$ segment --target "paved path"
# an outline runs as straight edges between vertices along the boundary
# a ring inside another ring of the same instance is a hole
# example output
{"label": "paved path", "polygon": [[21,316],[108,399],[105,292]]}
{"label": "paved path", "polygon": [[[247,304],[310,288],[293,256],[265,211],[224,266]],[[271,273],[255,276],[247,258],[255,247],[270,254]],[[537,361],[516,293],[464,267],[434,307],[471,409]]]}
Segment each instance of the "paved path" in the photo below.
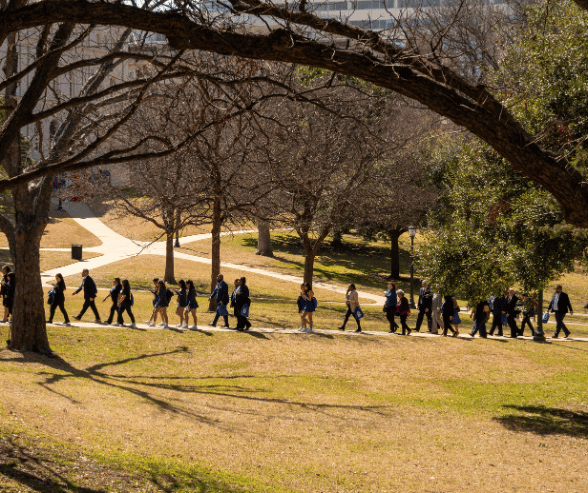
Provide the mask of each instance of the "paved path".
{"label": "paved path", "polygon": [[[81,274],[83,269],[95,269],[121,260],[139,255],[166,255],[166,247],[165,240],[153,243],[133,241],[115,232],[96,217],[85,203],[68,201],[63,204],[63,208],[76,222],[99,238],[103,244],[99,246],[86,248],[87,252],[101,253],[101,256],[42,272],[42,279],[45,285],[52,282],[56,273],[61,273],[64,277]],[[297,276],[278,273],[263,269],[222,262],[221,267],[234,269],[268,276],[288,282],[301,284],[303,279]],[[190,255],[176,251],[173,257],[199,263],[211,264],[211,259]],[[370,301],[375,304],[382,304],[386,301],[384,297],[365,292],[358,291],[359,297]],[[314,287],[333,291],[345,295],[346,288],[332,285],[322,282],[315,282]],[[182,237],[182,242],[187,243],[212,238],[210,233]],[[244,230],[235,232],[224,232],[223,235],[249,233],[255,230]],[[58,251],[68,251],[68,249],[43,249]]]}

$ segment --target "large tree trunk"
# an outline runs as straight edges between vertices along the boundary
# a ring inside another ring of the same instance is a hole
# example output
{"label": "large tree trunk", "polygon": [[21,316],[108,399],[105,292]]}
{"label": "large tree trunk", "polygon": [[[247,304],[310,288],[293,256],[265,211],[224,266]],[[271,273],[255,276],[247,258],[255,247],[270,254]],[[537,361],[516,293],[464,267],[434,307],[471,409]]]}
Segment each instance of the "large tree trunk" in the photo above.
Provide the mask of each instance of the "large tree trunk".
{"label": "large tree trunk", "polygon": [[304,273],[304,282],[309,284],[312,287],[315,256],[314,252],[310,252],[305,254]]}
{"label": "large tree trunk", "polygon": [[[222,207],[220,195],[216,193],[213,205],[212,235],[211,256],[211,293],[214,289],[217,281],[217,277],[220,273],[220,255],[221,237],[220,237],[222,222]],[[209,303],[209,311],[213,311],[216,310],[216,300],[211,299]]]}
{"label": "large tree trunk", "polygon": [[174,232],[166,232],[166,260],[164,280],[167,284],[168,283],[176,284],[174,269]]}
{"label": "large tree trunk", "polygon": [[400,275],[399,243],[399,237],[405,230],[401,228],[395,228],[390,232],[391,242],[391,272],[390,279],[399,279]]}
{"label": "large tree trunk", "polygon": [[257,224],[258,228],[258,241],[257,250],[255,253],[256,255],[260,255],[268,257],[273,257],[273,253],[271,241],[270,227],[268,222],[262,219],[258,218]]}
{"label": "large tree trunk", "polygon": [[46,329],[45,318],[44,296],[41,279],[39,250],[41,237],[46,225],[41,225],[31,228],[24,224],[17,228],[15,236],[15,247],[13,255],[15,267],[16,284],[15,299],[11,329],[11,341],[8,347],[20,351],[33,351],[47,354],[51,353]]}

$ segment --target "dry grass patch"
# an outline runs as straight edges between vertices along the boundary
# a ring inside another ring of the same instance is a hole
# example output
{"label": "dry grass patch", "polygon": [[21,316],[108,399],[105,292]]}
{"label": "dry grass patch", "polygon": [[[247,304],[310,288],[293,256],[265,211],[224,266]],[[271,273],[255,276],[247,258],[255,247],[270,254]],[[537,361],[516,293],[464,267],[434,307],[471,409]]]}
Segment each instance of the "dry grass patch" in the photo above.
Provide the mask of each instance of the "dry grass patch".
{"label": "dry grass patch", "polygon": [[[588,456],[580,453],[588,436],[585,395],[586,371],[583,345],[542,345],[514,342],[434,340],[394,337],[378,339],[267,334],[263,339],[235,333],[178,333],[174,332],[52,328],[50,337],[63,359],[49,360],[2,351],[0,381],[3,391],[0,419],[3,428],[17,426],[34,436],[40,429],[46,437],[71,443],[82,452],[110,461],[140,462],[139,457],[180,474],[189,475],[188,466],[194,464],[234,477],[247,478],[252,491],[378,491],[451,492],[582,491],[587,478]],[[553,457],[574,457],[573,461],[556,461]]]}

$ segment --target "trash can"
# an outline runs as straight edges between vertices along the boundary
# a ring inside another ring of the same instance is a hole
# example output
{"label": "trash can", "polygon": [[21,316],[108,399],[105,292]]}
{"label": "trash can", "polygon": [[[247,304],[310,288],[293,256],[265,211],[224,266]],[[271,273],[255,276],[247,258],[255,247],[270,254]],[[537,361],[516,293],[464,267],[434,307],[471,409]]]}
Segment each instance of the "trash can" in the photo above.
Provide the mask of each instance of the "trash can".
{"label": "trash can", "polygon": [[72,245],[72,251],[71,256],[72,254],[72,259],[80,261],[82,260],[82,245]]}

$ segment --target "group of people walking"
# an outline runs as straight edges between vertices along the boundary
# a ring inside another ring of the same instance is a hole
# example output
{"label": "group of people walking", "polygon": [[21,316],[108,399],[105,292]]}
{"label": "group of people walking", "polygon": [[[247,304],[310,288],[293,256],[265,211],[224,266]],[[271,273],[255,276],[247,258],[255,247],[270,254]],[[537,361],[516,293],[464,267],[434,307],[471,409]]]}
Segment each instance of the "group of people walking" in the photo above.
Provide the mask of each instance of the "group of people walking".
{"label": "group of people walking", "polygon": [[[428,332],[445,336],[451,331],[454,337],[459,336],[460,310],[454,295],[441,296],[432,292],[427,281],[423,281],[418,297],[415,329],[408,328],[407,320],[410,314],[410,306],[403,290],[397,289],[393,282],[389,283],[385,295],[384,311],[390,327],[388,332],[395,333],[401,328],[402,335],[409,335],[413,330],[420,332],[423,322],[427,320]],[[473,338],[477,332],[484,338],[495,333],[502,337],[504,325],[510,328],[510,337],[515,338],[523,335],[527,325],[534,336],[535,330],[531,322],[537,311],[537,303],[525,293],[518,297],[512,288],[503,292],[501,296],[491,296],[486,300],[481,300],[470,312],[475,324],[470,334]],[[162,279],[154,278],[152,292],[154,296],[152,315],[144,322],[154,328],[160,316],[162,328],[170,328],[167,311],[173,297],[177,296],[176,314],[179,318],[178,328],[197,330],[197,294],[193,281],[179,280],[177,289],[171,290]],[[216,302],[215,316],[210,326],[216,326],[219,320],[223,318],[224,328],[230,328],[228,308],[232,308],[237,322],[236,329],[240,331],[250,330],[251,324],[248,319],[251,300],[245,277],[235,279],[232,295],[222,274],[218,274],[215,288],[208,298]],[[136,327],[133,311],[134,299],[129,281],[116,277],[113,281],[109,294],[101,301],[111,300],[110,312],[106,323],[115,326],[124,326],[124,316],[125,311],[131,322],[130,327]],[[297,301],[301,321],[300,332],[313,333],[313,315],[319,304],[309,283],[302,283]],[[563,331],[567,338],[571,335],[563,320],[567,313],[573,314],[569,296],[557,285],[547,312],[554,312],[556,321],[555,338]],[[97,288],[87,269],[82,271],[82,282],[72,295],[83,291],[84,301],[81,311],[73,319],[79,321],[90,308],[95,316],[94,323],[102,323],[96,306]],[[52,323],[57,307],[63,313],[65,326],[71,325],[64,305],[66,287],[62,274],[56,274],[54,286],[49,293],[50,314],[48,323]],[[355,320],[357,327],[355,332],[362,332],[361,323],[364,314],[360,307],[358,294],[355,284],[350,284],[345,295],[347,309],[340,330],[344,331],[351,316]],[[3,266],[2,271],[1,291],[5,308],[4,321],[11,315],[14,296],[15,277],[9,266]],[[491,314],[493,318],[490,331],[485,330]],[[517,326],[518,315],[522,317],[521,326]],[[190,316],[194,325],[189,326]]]}

